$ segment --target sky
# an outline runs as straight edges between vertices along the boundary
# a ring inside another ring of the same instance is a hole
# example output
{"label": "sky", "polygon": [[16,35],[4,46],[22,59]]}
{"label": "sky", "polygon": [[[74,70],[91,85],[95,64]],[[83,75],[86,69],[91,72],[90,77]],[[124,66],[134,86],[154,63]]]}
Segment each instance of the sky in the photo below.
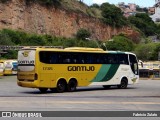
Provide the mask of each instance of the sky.
{"label": "sky", "polygon": [[134,3],[142,7],[153,7],[154,3],[155,5],[155,0],[83,0],[83,2],[89,5],[92,5],[94,3],[101,4],[105,2],[109,2],[111,4],[118,4],[120,2],[124,2],[126,4],[130,3]]}

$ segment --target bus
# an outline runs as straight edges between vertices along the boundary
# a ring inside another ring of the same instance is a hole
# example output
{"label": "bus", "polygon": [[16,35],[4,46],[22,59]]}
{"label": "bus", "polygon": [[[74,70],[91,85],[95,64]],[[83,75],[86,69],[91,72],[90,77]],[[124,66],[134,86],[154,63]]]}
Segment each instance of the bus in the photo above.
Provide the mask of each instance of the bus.
{"label": "bus", "polygon": [[4,63],[2,62],[0,62],[0,76],[3,76],[4,70]]}
{"label": "bus", "polygon": [[17,60],[5,60],[4,63],[4,75],[16,75],[17,73]]}
{"label": "bus", "polygon": [[29,48],[23,49],[18,52],[18,67],[17,80],[17,84],[22,87],[34,88],[38,88],[41,92],[45,92],[49,89],[52,91],[62,92],[67,91],[71,91],[69,92],[75,91],[77,87],[86,86],[101,85],[105,88],[109,88],[112,86],[116,86],[123,89],[127,88],[128,84],[138,83],[139,79],[139,72],[137,58],[135,54],[129,52],[113,51],[104,51],[99,48],[91,48],[73,47],[63,49],[37,48]]}

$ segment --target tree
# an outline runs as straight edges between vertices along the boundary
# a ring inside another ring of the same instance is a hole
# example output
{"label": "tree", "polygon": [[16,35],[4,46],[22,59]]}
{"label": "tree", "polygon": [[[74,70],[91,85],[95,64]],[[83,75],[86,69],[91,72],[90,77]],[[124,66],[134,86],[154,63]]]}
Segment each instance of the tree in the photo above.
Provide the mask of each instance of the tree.
{"label": "tree", "polygon": [[10,36],[11,41],[16,44],[21,44],[21,37],[19,33],[17,32],[19,31],[15,31],[8,29],[3,29],[2,32],[8,35],[9,38]]}
{"label": "tree", "polygon": [[0,45],[14,45],[14,44],[11,40],[11,39],[8,34],[4,33],[5,32],[0,31]]}
{"label": "tree", "polygon": [[37,46],[42,46],[46,44],[44,38],[42,36],[34,35],[30,35],[30,36],[26,38],[26,45]]}
{"label": "tree", "polygon": [[149,60],[157,60],[158,54],[156,57],[155,54],[156,54],[155,51],[157,47],[156,43],[149,43],[147,44],[141,44],[136,47],[135,52],[139,60],[140,59],[144,61]]}
{"label": "tree", "polygon": [[120,8],[119,8],[114,5],[112,5],[108,3],[104,3],[101,5],[102,15],[104,19],[104,21],[105,23],[110,25],[114,27],[121,27],[125,25],[127,25],[127,21],[125,17],[124,17],[122,12]]}
{"label": "tree", "polygon": [[95,3],[90,6],[91,8],[95,8],[99,9],[101,7],[97,4]]}
{"label": "tree", "polygon": [[83,28],[82,28],[78,30],[76,36],[76,38],[82,40],[86,40],[87,37],[88,39],[91,35],[91,33],[87,30]]}
{"label": "tree", "polygon": [[154,34],[158,32],[156,32],[157,30],[157,26],[156,25],[149,16],[148,14],[144,13],[139,13],[134,16],[131,16],[128,18],[129,22],[138,28],[147,36],[156,35]]}
{"label": "tree", "polygon": [[160,43],[155,43],[156,47],[153,52],[152,55],[153,60],[158,60],[159,59],[158,56],[159,58],[160,47]]}
{"label": "tree", "polygon": [[134,47],[134,43],[128,38],[127,37],[122,35],[118,35],[118,36],[113,37],[113,39],[106,42],[106,46],[107,50],[113,50],[128,51],[133,51]]}

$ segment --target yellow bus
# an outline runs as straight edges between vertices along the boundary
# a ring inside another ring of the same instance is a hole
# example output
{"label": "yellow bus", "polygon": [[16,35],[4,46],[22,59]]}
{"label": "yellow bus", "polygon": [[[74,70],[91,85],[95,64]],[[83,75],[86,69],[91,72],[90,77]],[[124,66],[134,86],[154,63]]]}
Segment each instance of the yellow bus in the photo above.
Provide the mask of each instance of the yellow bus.
{"label": "yellow bus", "polygon": [[0,62],[0,76],[3,76],[4,72],[4,63],[2,62]]}
{"label": "yellow bus", "polygon": [[17,73],[17,60],[5,60],[4,63],[4,73],[2,74],[7,75],[16,75]]}
{"label": "yellow bus", "polygon": [[57,90],[58,92],[71,91],[75,91],[77,87],[84,86],[101,85],[105,88],[109,88],[111,86],[118,86],[118,88],[123,88],[123,89],[127,88],[128,84],[138,83],[139,79],[139,75],[138,64],[137,59],[135,54],[129,52],[111,51],[104,51],[98,48],[89,48],[73,47],[63,49],[47,48],[34,48],[36,49],[31,48],[23,49],[18,52],[18,63],[17,84],[22,87],[37,88],[42,92],[46,92],[48,89],[53,90]]}

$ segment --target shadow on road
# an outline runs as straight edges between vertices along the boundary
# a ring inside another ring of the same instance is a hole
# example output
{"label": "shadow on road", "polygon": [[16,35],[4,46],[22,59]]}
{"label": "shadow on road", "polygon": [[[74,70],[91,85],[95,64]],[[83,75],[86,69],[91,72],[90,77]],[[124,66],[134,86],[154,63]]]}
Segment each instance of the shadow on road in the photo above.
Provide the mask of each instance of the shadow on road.
{"label": "shadow on road", "polygon": [[131,89],[138,89],[135,87],[129,87],[126,89],[119,89],[115,86],[112,87],[108,89],[106,89],[102,87],[78,87],[76,91],[72,92],[67,92],[67,91],[63,93],[59,93],[55,91],[53,93],[52,91],[48,89],[49,90],[45,93],[41,93],[38,89],[36,90],[35,88],[33,92],[33,90],[31,91],[24,91],[20,93],[29,94],[54,94],[52,93],[58,94],[73,93],[79,92],[79,93],[83,92],[96,91],[114,91],[112,90],[116,91],[114,90],[119,90],[123,91]]}

